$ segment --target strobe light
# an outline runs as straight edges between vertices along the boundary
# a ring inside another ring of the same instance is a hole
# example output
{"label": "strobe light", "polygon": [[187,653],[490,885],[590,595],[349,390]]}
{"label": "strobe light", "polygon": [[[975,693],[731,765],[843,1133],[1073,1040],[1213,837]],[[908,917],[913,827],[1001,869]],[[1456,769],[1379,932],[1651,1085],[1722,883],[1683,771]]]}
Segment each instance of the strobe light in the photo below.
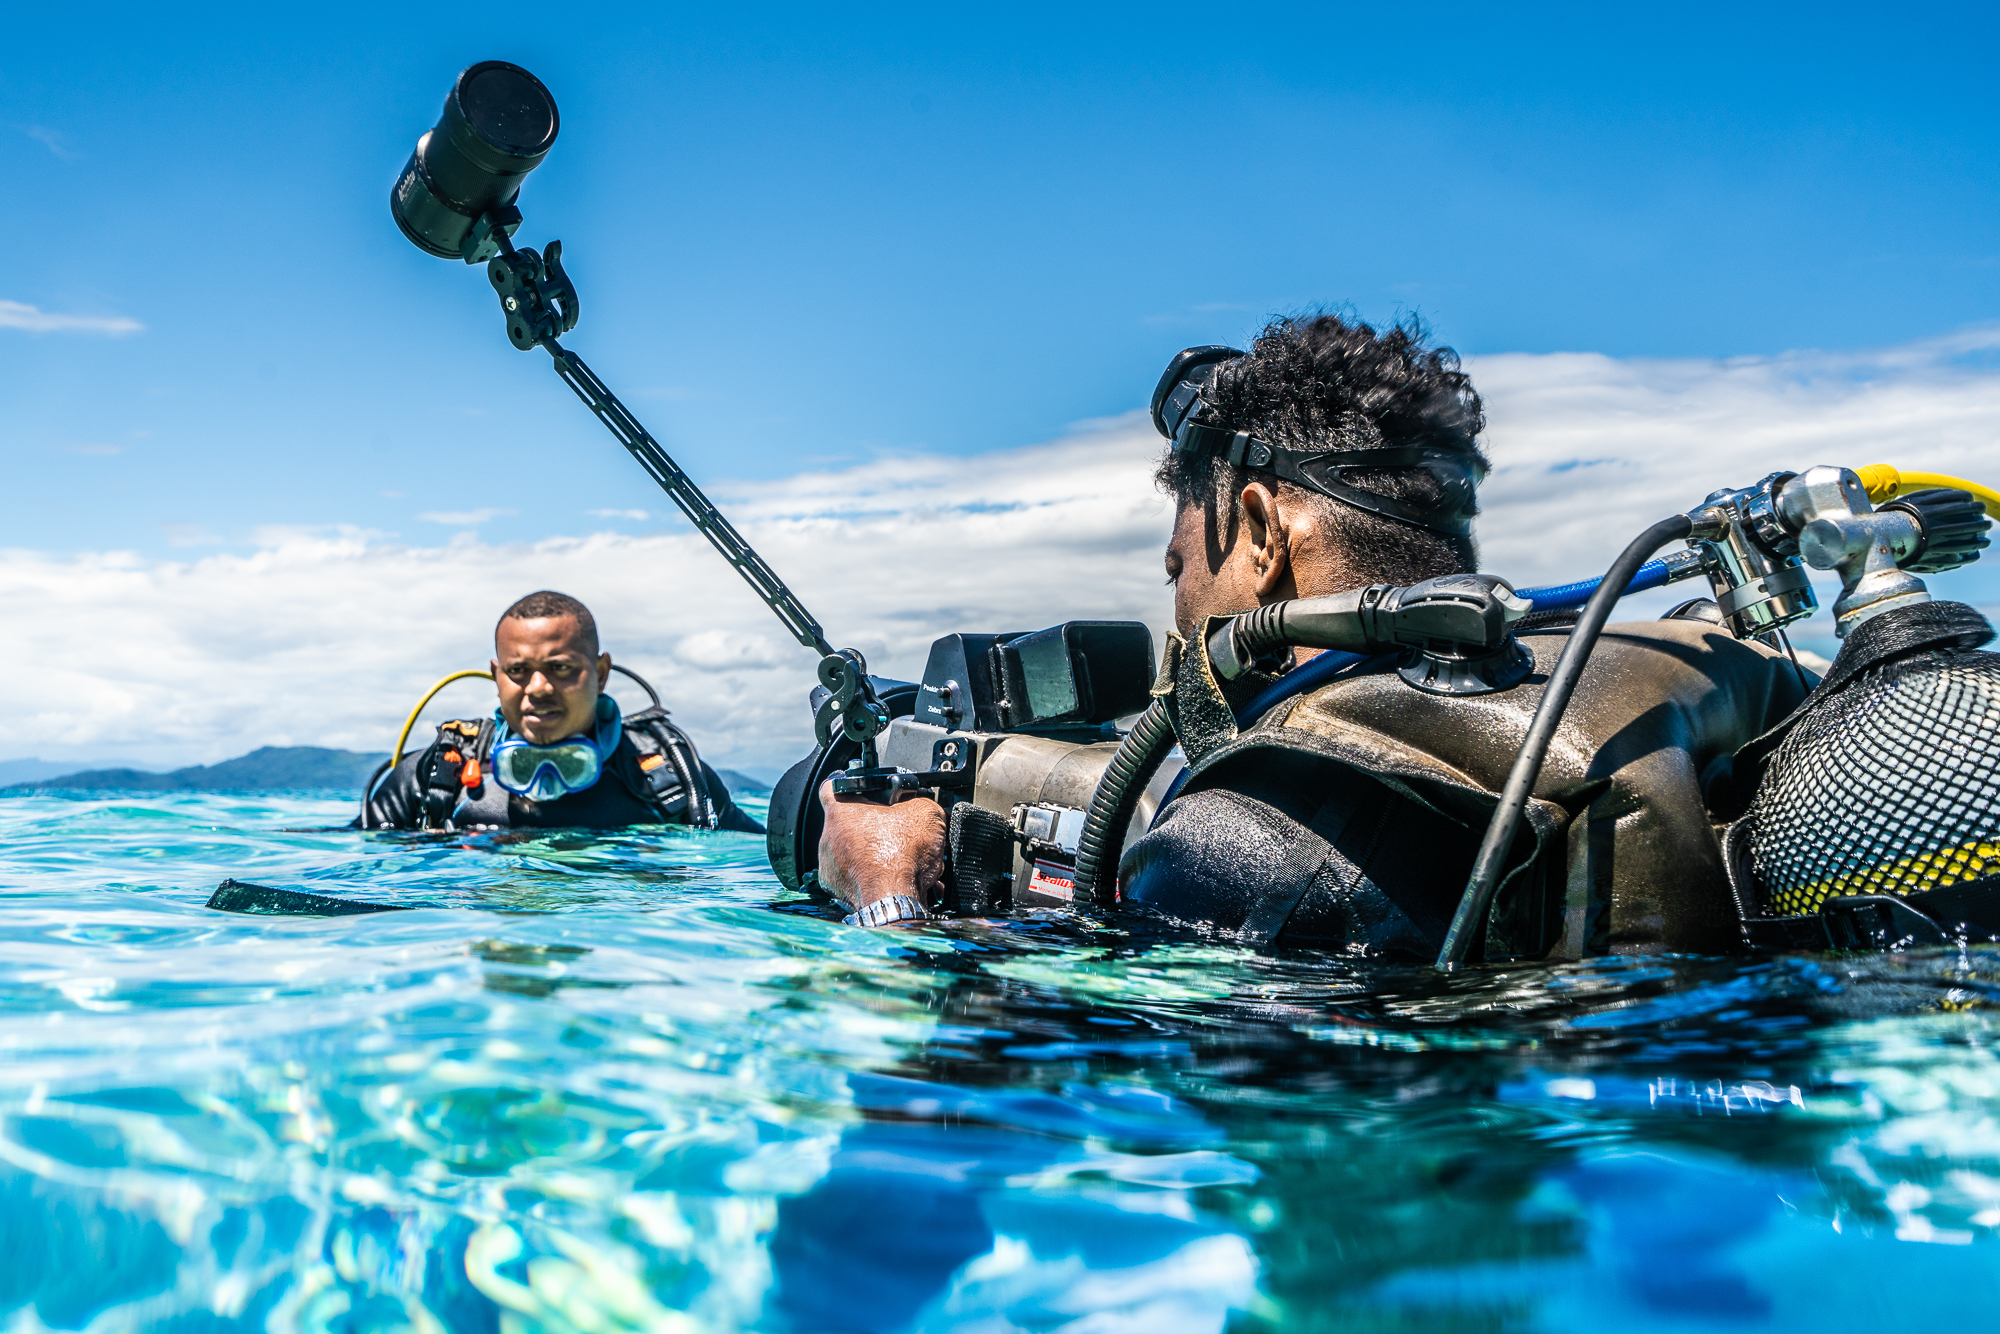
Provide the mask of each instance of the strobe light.
{"label": "strobe light", "polygon": [[511,235],[520,220],[511,207],[524,178],[541,163],[557,138],[559,119],[556,104],[548,89],[528,71],[505,61],[484,61],[468,67],[454,82],[437,125],[422,136],[391,192],[392,213],[406,238],[431,255],[477,262],[493,254],[488,236],[474,233],[477,222],[491,211],[502,210],[499,229]]}

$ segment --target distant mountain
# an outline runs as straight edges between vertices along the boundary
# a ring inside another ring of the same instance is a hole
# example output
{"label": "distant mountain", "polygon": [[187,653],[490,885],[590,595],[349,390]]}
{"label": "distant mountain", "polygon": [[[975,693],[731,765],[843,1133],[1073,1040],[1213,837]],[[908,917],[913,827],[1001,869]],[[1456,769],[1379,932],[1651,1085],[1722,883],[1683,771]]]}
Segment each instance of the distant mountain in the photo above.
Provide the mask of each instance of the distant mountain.
{"label": "distant mountain", "polygon": [[92,761],[46,761],[36,757],[0,761],[0,787],[44,781],[87,770],[112,768],[115,762],[103,759]]}
{"label": "distant mountain", "polygon": [[[358,791],[386,756],[319,747],[263,747],[247,755],[208,766],[192,766],[164,773],[127,768],[84,770],[0,786],[0,791],[74,790],[170,791],[284,789],[344,789]],[[768,793],[772,786],[738,770],[716,770],[733,792]],[[41,761],[17,761],[13,764],[37,764]]]}
{"label": "distant mountain", "polygon": [[80,771],[34,782],[11,784],[5,790],[140,790],[348,789],[358,791],[385,756],[318,747],[263,747],[250,754],[208,766],[193,766],[162,773],[125,768]]}

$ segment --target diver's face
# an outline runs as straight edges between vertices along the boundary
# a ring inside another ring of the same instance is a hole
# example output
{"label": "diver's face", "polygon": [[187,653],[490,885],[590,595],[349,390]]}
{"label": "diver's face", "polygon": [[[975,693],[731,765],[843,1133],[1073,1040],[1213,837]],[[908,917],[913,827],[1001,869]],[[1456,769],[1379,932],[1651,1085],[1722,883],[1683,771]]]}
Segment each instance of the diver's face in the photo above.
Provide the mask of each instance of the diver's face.
{"label": "diver's face", "polygon": [[1175,623],[1183,636],[1192,636],[1207,616],[1239,613],[1258,606],[1257,573],[1241,523],[1235,524],[1227,550],[1222,547],[1224,518],[1213,504],[1179,506],[1174,531],[1165,554],[1166,573],[1175,590]]}
{"label": "diver's face", "polygon": [[536,744],[547,745],[594,730],[596,703],[611,662],[609,654],[592,655],[574,616],[502,620],[496,632],[496,656],[492,664],[501,712],[512,732]]}

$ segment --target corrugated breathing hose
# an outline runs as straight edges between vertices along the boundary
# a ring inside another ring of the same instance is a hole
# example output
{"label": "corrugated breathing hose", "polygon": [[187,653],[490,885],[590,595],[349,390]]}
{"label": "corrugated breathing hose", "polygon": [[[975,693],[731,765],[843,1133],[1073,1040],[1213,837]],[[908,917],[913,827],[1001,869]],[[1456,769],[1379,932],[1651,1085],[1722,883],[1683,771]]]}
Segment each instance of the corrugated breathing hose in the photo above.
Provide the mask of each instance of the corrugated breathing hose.
{"label": "corrugated breathing hose", "polygon": [[1113,886],[1125,835],[1140,796],[1177,740],[1163,704],[1156,699],[1144,712],[1116,751],[1093,797],[1079,841],[1073,888],[1077,903],[1103,902],[1111,896],[1099,887],[1108,865]]}

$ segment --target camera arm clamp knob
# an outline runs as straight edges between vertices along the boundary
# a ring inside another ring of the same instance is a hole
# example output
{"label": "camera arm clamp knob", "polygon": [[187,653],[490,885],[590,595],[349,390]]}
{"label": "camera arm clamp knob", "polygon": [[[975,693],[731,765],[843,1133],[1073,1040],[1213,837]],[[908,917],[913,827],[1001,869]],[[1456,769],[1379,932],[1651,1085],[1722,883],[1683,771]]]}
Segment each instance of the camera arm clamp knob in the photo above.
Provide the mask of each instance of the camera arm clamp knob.
{"label": "camera arm clamp knob", "polygon": [[549,242],[545,255],[532,248],[515,248],[504,232],[493,232],[501,251],[488,261],[488,276],[498,295],[506,320],[510,340],[519,351],[553,344],[555,340],[575,327],[580,313],[576,291],[561,264],[561,241]]}

